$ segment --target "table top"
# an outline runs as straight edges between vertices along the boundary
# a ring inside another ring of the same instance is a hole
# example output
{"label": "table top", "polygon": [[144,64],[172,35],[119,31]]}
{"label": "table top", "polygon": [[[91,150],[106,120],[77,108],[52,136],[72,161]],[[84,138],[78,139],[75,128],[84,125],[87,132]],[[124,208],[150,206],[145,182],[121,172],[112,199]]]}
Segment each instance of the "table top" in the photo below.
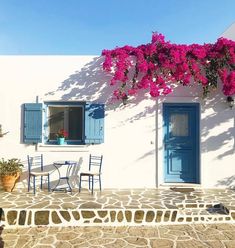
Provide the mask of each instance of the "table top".
{"label": "table top", "polygon": [[68,160],[65,160],[61,161],[57,161],[53,162],[53,164],[62,165],[69,165],[76,164],[79,162],[75,161]]}

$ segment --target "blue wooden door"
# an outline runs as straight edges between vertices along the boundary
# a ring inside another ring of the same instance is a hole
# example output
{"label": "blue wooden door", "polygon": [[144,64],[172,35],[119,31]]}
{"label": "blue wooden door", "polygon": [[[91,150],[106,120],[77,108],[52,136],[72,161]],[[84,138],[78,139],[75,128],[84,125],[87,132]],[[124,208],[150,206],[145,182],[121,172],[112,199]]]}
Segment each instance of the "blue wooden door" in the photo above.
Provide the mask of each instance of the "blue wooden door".
{"label": "blue wooden door", "polygon": [[199,104],[193,103],[185,104],[165,103],[163,106],[164,128],[164,178],[165,182],[175,182],[198,183],[199,181]]}

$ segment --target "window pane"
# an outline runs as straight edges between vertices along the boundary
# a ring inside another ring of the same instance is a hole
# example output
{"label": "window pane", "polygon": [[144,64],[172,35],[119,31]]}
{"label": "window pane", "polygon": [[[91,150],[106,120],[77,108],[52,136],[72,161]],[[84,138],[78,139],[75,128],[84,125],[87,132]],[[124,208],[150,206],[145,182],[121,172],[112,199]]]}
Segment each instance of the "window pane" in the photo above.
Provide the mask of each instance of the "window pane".
{"label": "window pane", "polygon": [[69,135],[68,139],[71,140],[82,140],[83,135],[82,130],[83,130],[82,126],[83,120],[83,114],[82,107],[69,107],[69,117],[68,123],[69,131]]}
{"label": "window pane", "polygon": [[64,129],[68,134],[67,140],[70,141],[81,141],[83,138],[83,110],[82,106],[76,107],[65,105],[64,107],[62,106],[49,106],[49,116],[48,120],[49,130],[49,140],[56,140],[57,138],[56,134],[57,134],[60,129]]}
{"label": "window pane", "polygon": [[49,126],[49,139],[51,140],[55,140],[56,138],[56,134],[60,129],[64,128],[64,112],[65,108],[63,107],[51,107],[53,106],[49,107],[49,118],[48,122]]}
{"label": "window pane", "polygon": [[188,136],[188,114],[171,114],[170,119],[170,130],[171,136]]}

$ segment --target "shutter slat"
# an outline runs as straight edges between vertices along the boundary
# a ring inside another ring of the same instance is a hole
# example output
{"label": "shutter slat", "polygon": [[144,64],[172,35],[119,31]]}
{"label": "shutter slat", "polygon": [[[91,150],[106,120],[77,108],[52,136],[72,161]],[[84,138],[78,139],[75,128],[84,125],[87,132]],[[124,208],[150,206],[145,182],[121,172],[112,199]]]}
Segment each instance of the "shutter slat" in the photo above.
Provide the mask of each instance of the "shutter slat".
{"label": "shutter slat", "polygon": [[85,109],[85,143],[88,144],[96,144],[103,143],[104,141],[104,104],[91,104],[87,103]]}
{"label": "shutter slat", "polygon": [[29,104],[24,104],[24,140],[23,138],[24,143],[37,143],[42,142],[42,104],[40,103],[27,103]]}

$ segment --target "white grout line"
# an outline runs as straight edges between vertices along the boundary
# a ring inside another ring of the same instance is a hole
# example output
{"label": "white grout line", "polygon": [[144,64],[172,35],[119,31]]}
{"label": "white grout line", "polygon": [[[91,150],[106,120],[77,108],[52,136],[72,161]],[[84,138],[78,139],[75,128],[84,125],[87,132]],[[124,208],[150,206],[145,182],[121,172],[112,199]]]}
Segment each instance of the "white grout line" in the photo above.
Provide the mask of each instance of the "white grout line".
{"label": "white grout line", "polygon": [[[201,223],[217,223],[226,222],[234,223],[231,213],[227,215],[211,215],[213,214],[205,215],[207,214],[199,215],[186,215],[180,212],[180,210],[174,209],[109,209],[96,209],[92,210],[86,209],[71,209],[67,210],[59,209],[49,209],[45,210],[39,209],[29,209],[31,210],[19,209],[14,210],[12,209],[5,209],[4,212],[5,221],[1,221],[1,225],[5,226],[5,228],[10,228],[36,226],[35,221],[35,215],[38,211],[42,211],[49,212],[49,224],[44,226],[132,226],[147,225],[147,226],[168,224],[166,225]],[[17,211],[17,216],[13,225],[10,225],[6,218],[11,211]],[[56,212],[62,222],[58,224],[53,223],[52,218],[52,212]],[[22,211],[26,211],[25,224],[21,225],[19,224],[20,212]],[[139,223],[135,221],[136,212],[144,211],[143,212],[142,218]],[[81,214],[85,212],[89,212],[95,215],[90,218],[83,218]],[[68,212],[70,219],[68,221],[63,218],[61,211]],[[149,212],[153,212],[154,214],[152,221],[147,221],[146,218]],[[131,220],[127,221],[125,213],[128,211],[132,212],[131,213]],[[76,220],[72,212],[76,211],[80,216],[79,220]],[[160,221],[156,223],[156,219],[160,211],[162,213]],[[172,217],[174,211],[178,212],[177,213],[175,221],[171,221]],[[104,217],[100,217],[98,212],[108,212]],[[115,219],[114,222],[111,218],[111,213],[115,212]],[[118,220],[118,214],[123,216],[122,221]],[[31,212],[31,223],[29,226],[28,221]],[[166,213],[169,214],[168,219],[164,220]],[[95,219],[102,221],[99,223],[95,223]],[[192,221],[187,221],[190,217]],[[195,219],[198,218],[198,220]]]}

